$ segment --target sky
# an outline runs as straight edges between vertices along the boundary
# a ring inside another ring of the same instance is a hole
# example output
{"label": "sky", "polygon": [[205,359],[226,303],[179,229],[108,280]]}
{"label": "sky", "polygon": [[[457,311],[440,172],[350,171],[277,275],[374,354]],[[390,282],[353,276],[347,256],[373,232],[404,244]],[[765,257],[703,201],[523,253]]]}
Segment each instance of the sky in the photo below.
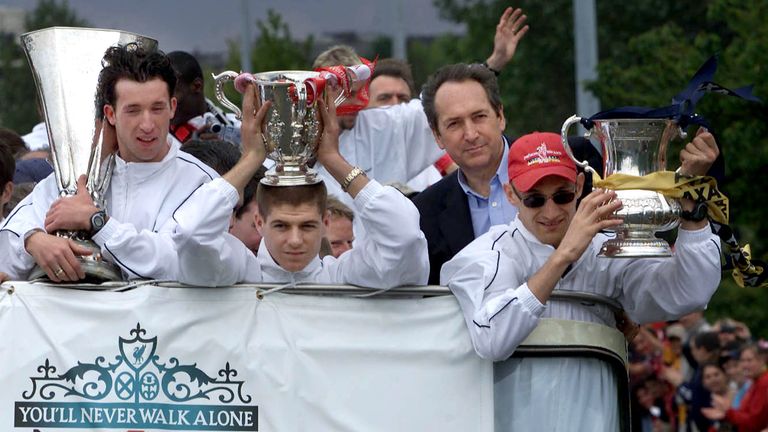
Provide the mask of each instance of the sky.
{"label": "sky", "polygon": [[[95,27],[125,30],[152,37],[160,41],[160,48],[167,52],[175,50],[193,51],[206,53],[224,51],[227,39],[238,39],[243,25],[242,0],[68,0],[68,5]],[[429,0],[246,0],[252,38],[256,36],[256,20],[266,18],[268,8],[277,11],[288,25],[293,36],[303,38],[310,34],[319,36],[327,32],[349,31],[380,34],[393,32],[400,21],[407,35],[429,35],[449,32],[462,33],[463,27],[440,18],[439,13]],[[28,10],[34,9],[37,0],[0,0],[0,5]],[[403,4],[402,20],[396,20],[398,4]]]}

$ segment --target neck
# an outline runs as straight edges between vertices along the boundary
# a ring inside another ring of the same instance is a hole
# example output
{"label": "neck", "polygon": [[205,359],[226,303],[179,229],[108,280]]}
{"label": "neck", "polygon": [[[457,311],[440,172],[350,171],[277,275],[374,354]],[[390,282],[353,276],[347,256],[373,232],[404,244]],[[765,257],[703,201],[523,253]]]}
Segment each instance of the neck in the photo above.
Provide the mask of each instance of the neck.
{"label": "neck", "polygon": [[490,180],[496,175],[503,153],[501,153],[489,166],[481,170],[475,170],[469,171],[461,170],[470,188],[477,193],[485,197],[488,197],[490,193]]}

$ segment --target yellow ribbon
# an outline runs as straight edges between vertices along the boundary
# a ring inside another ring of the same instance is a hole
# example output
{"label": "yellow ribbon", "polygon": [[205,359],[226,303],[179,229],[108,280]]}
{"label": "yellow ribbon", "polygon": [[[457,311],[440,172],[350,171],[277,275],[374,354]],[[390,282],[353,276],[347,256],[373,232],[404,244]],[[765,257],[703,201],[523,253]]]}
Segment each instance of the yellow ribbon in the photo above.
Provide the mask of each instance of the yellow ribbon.
{"label": "yellow ribbon", "polygon": [[732,276],[737,284],[742,288],[746,285],[764,287],[768,286],[768,281],[764,272],[764,263],[751,259],[751,250],[749,245],[740,246],[728,226],[729,220],[729,199],[718,190],[716,179],[706,176],[687,176],[668,171],[662,171],[639,177],[619,173],[610,175],[605,179],[601,179],[597,173],[593,173],[593,187],[615,190],[641,189],[656,191],[670,198],[685,198],[700,202],[706,202],[709,218],[716,223],[715,230],[731,251],[726,257],[733,269]]}
{"label": "yellow ribbon", "polygon": [[671,198],[687,198],[692,200],[705,202],[708,208],[709,217],[719,223],[727,225],[729,220],[729,202],[727,197],[718,190],[716,179],[706,176],[687,176],[669,171],[660,171],[641,177],[615,173],[603,180],[593,172],[593,187],[617,190],[640,189],[657,191]]}

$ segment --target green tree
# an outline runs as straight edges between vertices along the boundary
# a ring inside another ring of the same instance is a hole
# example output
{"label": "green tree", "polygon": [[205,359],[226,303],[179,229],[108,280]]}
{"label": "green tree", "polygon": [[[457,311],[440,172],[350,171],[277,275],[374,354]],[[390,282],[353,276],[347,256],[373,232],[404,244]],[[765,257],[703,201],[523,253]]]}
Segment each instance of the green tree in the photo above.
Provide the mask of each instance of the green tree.
{"label": "green tree", "polygon": [[[257,20],[256,25],[259,33],[253,45],[251,53],[251,67],[247,72],[261,72],[277,70],[307,70],[311,64],[311,52],[314,42],[313,37],[310,36],[303,40],[294,39],[287,24],[283,20],[280,14],[270,9],[265,20]],[[227,69],[239,71],[241,67],[240,42],[229,40],[228,46]],[[225,90],[228,98],[239,106],[241,102],[241,96],[234,91],[231,86],[227,86]],[[213,94],[213,81],[208,79],[206,93]]]}
{"label": "green tree", "polygon": [[[0,98],[3,102],[0,106],[0,125],[22,133],[28,132],[34,125],[42,120],[38,112],[36,103],[37,99],[33,78],[23,52],[17,40],[8,35],[2,35],[0,42]],[[88,27],[88,23],[76,15],[75,11],[70,8],[67,1],[59,2],[55,0],[40,0],[35,9],[28,14],[25,20],[25,26],[28,32],[54,26]]]}

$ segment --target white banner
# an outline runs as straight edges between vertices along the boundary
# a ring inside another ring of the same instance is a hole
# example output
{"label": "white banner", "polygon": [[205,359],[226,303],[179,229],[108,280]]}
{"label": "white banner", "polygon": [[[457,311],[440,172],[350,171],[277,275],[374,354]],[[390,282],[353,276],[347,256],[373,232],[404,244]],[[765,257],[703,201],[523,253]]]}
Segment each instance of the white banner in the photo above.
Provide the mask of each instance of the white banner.
{"label": "white banner", "polygon": [[0,430],[51,431],[91,430],[152,431],[158,430],[225,431],[493,431],[493,366],[474,354],[458,305],[452,296],[418,299],[352,298],[272,294],[259,301],[253,288],[198,289],[145,286],[126,292],[91,292],[13,282],[0,288]]}

